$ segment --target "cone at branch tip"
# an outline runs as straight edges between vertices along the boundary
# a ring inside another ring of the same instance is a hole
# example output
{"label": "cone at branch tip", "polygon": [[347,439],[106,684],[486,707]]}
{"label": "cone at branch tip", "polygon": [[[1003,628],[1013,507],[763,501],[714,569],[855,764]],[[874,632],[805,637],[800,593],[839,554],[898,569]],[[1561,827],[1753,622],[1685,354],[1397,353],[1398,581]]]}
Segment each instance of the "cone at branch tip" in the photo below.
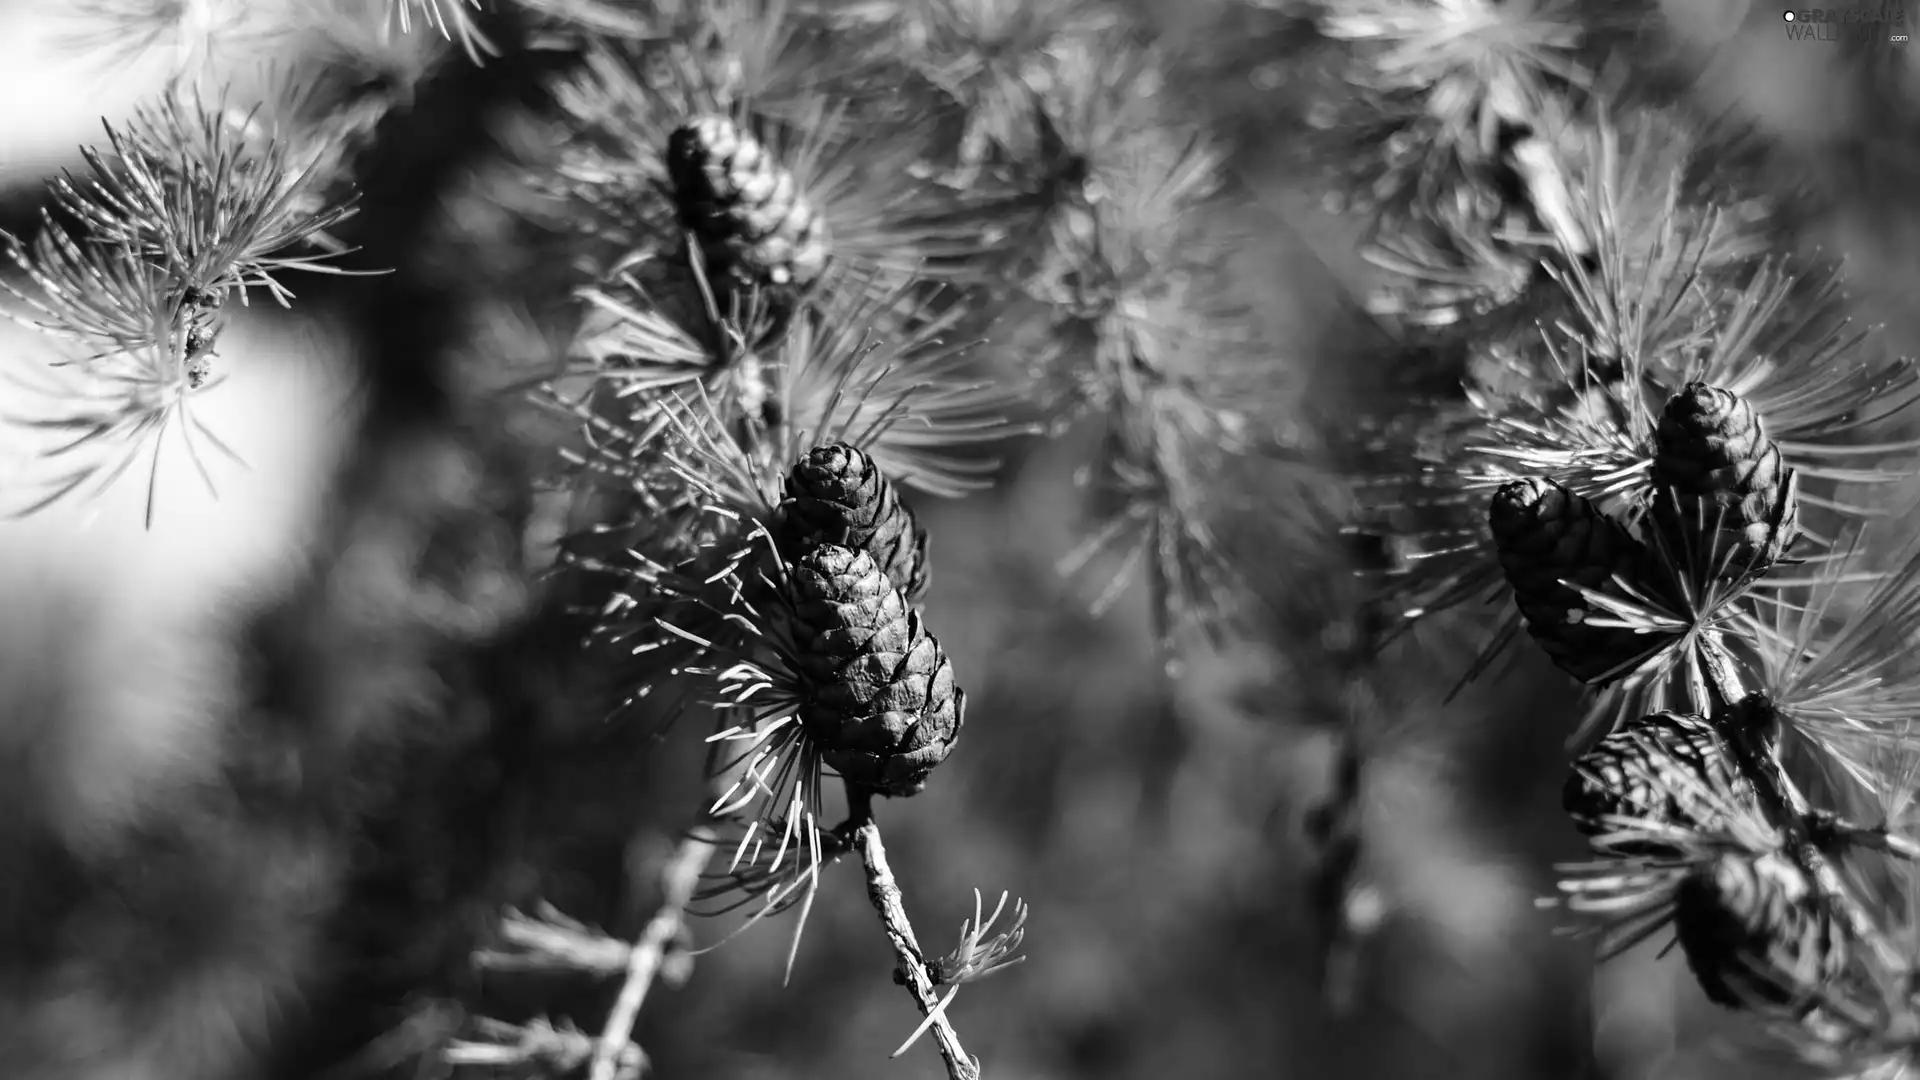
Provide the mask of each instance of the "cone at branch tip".
{"label": "cone at branch tip", "polygon": [[[1783,555],[1799,532],[1795,477],[1751,402],[1730,391],[1696,381],[1682,388],[1666,403],[1656,433],[1652,473],[1656,491],[1656,519],[1668,530],[1685,530],[1698,547],[1717,536],[1732,544],[1732,568],[1743,574],[1761,574]],[[1716,563],[1723,557],[1724,543],[1712,544]]]}
{"label": "cone at branch tip", "polygon": [[[1725,825],[1729,815],[1753,804],[1754,796],[1709,720],[1696,715],[1659,711],[1623,725],[1578,759],[1563,791],[1563,805],[1584,835],[1601,836],[1618,828],[1604,821],[1608,817],[1622,817],[1693,832],[1712,832]],[[1650,839],[1611,846],[1619,854],[1657,856],[1671,853],[1674,846]]]}
{"label": "cone at branch tip", "polygon": [[1843,925],[1827,909],[1805,873],[1782,853],[1751,854],[1730,851],[1694,869],[1677,889],[1674,921],[1676,935],[1690,967],[1710,1001],[1732,1009],[1775,1008],[1804,1013],[1818,1006],[1824,992],[1846,976],[1851,948]]}
{"label": "cone at branch tip", "polygon": [[964,723],[965,694],[956,684],[950,658],[870,553],[825,543],[803,554],[791,571],[796,658],[807,689],[800,717],[807,734],[820,747],[823,761],[851,785],[897,798],[923,791],[930,773],[952,750]]}
{"label": "cone at branch tip", "polygon": [[919,602],[928,585],[928,534],[871,457],[854,446],[838,442],[814,447],[793,468],[786,481],[776,534],[784,556],[791,562],[822,543],[868,552],[909,604]]}
{"label": "cone at branch tip", "polygon": [[1623,527],[1582,496],[1547,478],[1531,478],[1508,483],[1497,491],[1490,505],[1489,521],[1502,568],[1529,633],[1564,671],[1589,684],[1607,677],[1649,650],[1651,639],[1627,629],[1588,625],[1588,620],[1599,615],[1578,589],[1602,590],[1617,574],[1631,579],[1645,560],[1642,547]]}
{"label": "cone at branch tip", "polygon": [[816,280],[826,267],[828,248],[825,222],[801,189],[798,179],[763,143],[732,120],[721,116],[703,116],[677,128],[669,137],[666,161],[672,191],[683,224],[699,237],[709,258],[721,267],[760,285],[804,287]]}

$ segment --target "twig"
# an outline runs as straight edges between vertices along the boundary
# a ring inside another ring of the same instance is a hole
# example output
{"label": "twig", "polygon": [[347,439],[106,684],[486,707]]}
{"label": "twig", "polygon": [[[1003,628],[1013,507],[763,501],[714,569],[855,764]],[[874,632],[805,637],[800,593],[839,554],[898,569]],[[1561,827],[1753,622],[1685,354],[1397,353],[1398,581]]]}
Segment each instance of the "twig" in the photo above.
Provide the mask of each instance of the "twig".
{"label": "twig", "polygon": [[1025,937],[1026,904],[1016,899],[1012,928],[990,938],[986,936],[989,928],[996,923],[1005,907],[1008,894],[1003,891],[992,914],[983,917],[983,896],[976,887],[974,917],[963,922],[959,943],[954,951],[932,963],[934,983],[950,987],[934,1012],[927,1015],[908,1038],[889,1057],[896,1058],[902,1055],[940,1019],[955,998],[961,985],[979,980],[1023,962],[1026,957],[1015,954]]}
{"label": "twig", "polygon": [[474,963],[485,971],[551,971],[587,973],[601,979],[625,974],[634,946],[591,929],[542,902],[531,917],[509,907],[500,927],[501,948],[482,949],[475,954]]}
{"label": "twig", "polygon": [[668,945],[681,933],[688,905],[697,886],[699,877],[714,851],[713,839],[703,830],[697,830],[683,841],[662,873],[663,898],[660,906],[645,928],[629,955],[624,982],[593,1053],[590,1080],[615,1080],[622,1050],[631,1043],[631,1034],[640,1009],[653,980],[662,965]]}
{"label": "twig", "polygon": [[[536,1018],[523,1026],[480,1017],[475,1023],[478,1039],[453,1041],[443,1053],[442,1060],[456,1069],[468,1068],[503,1069],[532,1066],[564,1074],[578,1068],[587,1058],[593,1042],[586,1035],[564,1022],[557,1026],[542,1018]],[[629,1047],[622,1057],[632,1066],[643,1060],[636,1047]]]}
{"label": "twig", "polygon": [[1364,908],[1354,903],[1365,886],[1358,877],[1363,849],[1361,796],[1365,761],[1351,717],[1346,725],[1335,728],[1334,790],[1310,810],[1305,825],[1315,860],[1309,879],[1310,902],[1320,922],[1323,993],[1335,1014],[1346,1015],[1353,1009],[1356,988],[1358,956],[1365,938],[1377,927],[1352,916]]}
{"label": "twig", "polygon": [[1920,860],[1920,843],[1893,832],[1889,826],[1865,828],[1838,821],[1823,821],[1819,824],[1835,841],[1881,852],[1890,856],[1911,862]]}
{"label": "twig", "polygon": [[980,1080],[978,1064],[963,1050],[957,1034],[941,1009],[935,978],[919,948],[903,902],[903,896],[891,870],[877,823],[872,818],[871,793],[849,787],[849,823],[863,862],[869,899],[882,921],[898,962],[897,975],[912,995],[922,1015],[931,1019],[933,1034],[950,1080]]}

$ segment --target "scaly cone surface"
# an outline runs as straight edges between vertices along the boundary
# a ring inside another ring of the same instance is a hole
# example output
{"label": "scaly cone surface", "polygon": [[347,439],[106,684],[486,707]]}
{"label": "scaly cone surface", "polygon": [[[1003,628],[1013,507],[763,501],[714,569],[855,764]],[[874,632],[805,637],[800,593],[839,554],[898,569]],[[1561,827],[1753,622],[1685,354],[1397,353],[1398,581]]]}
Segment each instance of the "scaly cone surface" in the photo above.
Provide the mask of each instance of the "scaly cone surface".
{"label": "scaly cone surface", "polygon": [[1806,1012],[1818,1005],[1821,992],[1845,976],[1849,961],[1849,942],[1841,925],[1826,909],[1804,873],[1782,854],[1726,853],[1690,873],[1676,893],[1675,932],[1689,965],[1707,996],[1716,1003],[1736,1010],[1767,1006]]}
{"label": "scaly cone surface", "polygon": [[[1732,540],[1730,568],[1737,574],[1761,574],[1780,558],[1798,534],[1798,510],[1793,473],[1784,463],[1778,446],[1766,433],[1764,423],[1749,401],[1729,391],[1695,381],[1680,390],[1666,404],[1657,429],[1652,473],[1656,491],[1656,519],[1685,539],[1719,536]],[[1716,563],[1724,552],[1715,546]]]}
{"label": "scaly cone surface", "polygon": [[791,573],[796,654],[808,692],[799,716],[806,733],[820,747],[823,760],[851,785],[897,798],[923,791],[931,771],[951,752],[964,723],[965,693],[956,685],[952,664],[920,618],[869,553],[829,544],[811,549],[794,564]]}
{"label": "scaly cone surface", "polygon": [[[1753,805],[1753,794],[1708,720],[1694,715],[1660,711],[1625,724],[1579,758],[1563,790],[1563,806],[1584,834],[1600,837],[1619,828],[1604,821],[1608,817],[1623,817],[1689,831],[1713,831],[1724,825],[1729,813]],[[1620,854],[1655,856],[1672,854],[1673,845],[1650,839],[1609,846]]]}
{"label": "scaly cone surface", "polygon": [[784,557],[793,562],[822,543],[868,552],[910,604],[919,602],[928,584],[928,535],[870,456],[845,442],[814,447],[794,466],[786,482],[776,533]]}
{"label": "scaly cone surface", "polygon": [[795,175],[762,143],[729,118],[706,115],[676,129],[670,136],[665,162],[682,223],[699,237],[708,255],[718,266],[756,284],[804,288],[821,276],[828,258],[826,223],[806,197]]}
{"label": "scaly cone surface", "polygon": [[1500,562],[1528,631],[1559,667],[1586,683],[1601,681],[1649,651],[1654,640],[1627,629],[1587,625],[1599,613],[1582,595],[1578,587],[1600,590],[1617,574],[1631,577],[1645,558],[1640,545],[1624,529],[1585,498],[1546,478],[1532,478],[1508,483],[1495,494],[1489,510],[1489,524],[1497,546]]}

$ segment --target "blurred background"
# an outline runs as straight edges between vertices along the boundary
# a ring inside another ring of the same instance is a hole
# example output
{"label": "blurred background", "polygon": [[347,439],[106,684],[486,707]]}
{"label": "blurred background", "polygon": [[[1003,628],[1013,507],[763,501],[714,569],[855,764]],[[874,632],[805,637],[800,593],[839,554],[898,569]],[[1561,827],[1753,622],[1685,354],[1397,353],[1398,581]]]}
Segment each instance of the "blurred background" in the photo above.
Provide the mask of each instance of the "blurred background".
{"label": "blurred background", "polygon": [[[1552,864],[1583,851],[1558,802],[1578,698],[1539,656],[1447,702],[1465,656],[1420,638],[1368,659],[1352,652],[1365,605],[1346,550],[1275,522],[1262,587],[1285,615],[1266,637],[1199,653],[1171,680],[1157,656],[1143,587],[1096,619],[1084,591],[1054,569],[1087,529],[1074,476],[1099,450],[1092,434],[1011,446],[996,490],[960,501],[916,504],[936,540],[929,612],[971,696],[966,738],[925,795],[883,807],[890,852],[925,945],[944,950],[972,908],[972,889],[1028,902],[1027,962],[959,994],[950,1016],[992,1078],[1434,1077],[1647,1080],[1796,1074],[1741,1022],[1708,1004],[1660,939],[1596,971],[1586,945],[1559,934],[1534,899],[1552,891]],[[222,695],[237,616],[286,590],[324,513],[324,489],[356,432],[359,333],[341,328],[335,311],[258,305],[237,315],[221,346],[227,382],[201,399],[202,417],[242,454],[211,494],[174,455],[159,473],[161,513],[144,529],[140,483],[0,526],[0,650],[55,662],[97,728],[74,799],[135,799],[140,773],[200,736],[206,703]],[[1233,149],[1234,191],[1220,209],[1283,387],[1304,432],[1320,433],[1390,389],[1397,349],[1355,308],[1371,272],[1355,254],[1356,224],[1324,212],[1314,163],[1281,138],[1297,78],[1283,4],[1144,0],[1132,6],[1174,56],[1179,89],[1200,99]],[[1785,42],[1777,10],[1731,0],[1668,0],[1659,7],[1685,95],[1754,123],[1820,195],[1803,241],[1851,260],[1862,322],[1879,322],[1903,351],[1920,341],[1920,204],[1914,201],[1920,50],[1872,58]],[[822,890],[790,982],[782,986],[789,927],[777,919],[696,957],[686,983],[650,996],[636,1034],[658,1077],[932,1077],[940,1070],[930,1043],[887,1060],[919,1018],[888,976],[893,962],[852,867],[839,867]],[[89,35],[139,5],[69,0],[0,0],[0,198],[12,229],[38,204],[40,185],[162,83],[191,49],[162,39],[110,51]],[[618,764],[630,798],[544,846],[570,850],[579,880],[543,870],[528,886],[579,917],[631,935],[653,906],[647,887],[703,793],[698,739],[676,736]],[[1310,816],[1338,787],[1341,730],[1360,735],[1357,892],[1366,939],[1328,956]],[[330,32],[316,30],[191,59],[242,72],[273,48],[294,64]],[[34,469],[40,432],[0,422],[0,484]],[[0,325],[0,364],[33,372],[49,355],[31,332]],[[697,943],[718,941],[728,925],[696,921]],[[587,991],[575,1003],[587,1018],[605,1003]],[[29,398],[9,384],[0,415]]]}

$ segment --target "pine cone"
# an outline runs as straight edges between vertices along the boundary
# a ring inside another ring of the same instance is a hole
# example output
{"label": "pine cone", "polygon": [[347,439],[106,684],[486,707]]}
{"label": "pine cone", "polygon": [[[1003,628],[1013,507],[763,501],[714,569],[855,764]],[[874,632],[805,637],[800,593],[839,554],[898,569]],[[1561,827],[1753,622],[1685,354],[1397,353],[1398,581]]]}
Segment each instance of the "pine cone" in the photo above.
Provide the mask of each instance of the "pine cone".
{"label": "pine cone", "polygon": [[1846,976],[1850,944],[1839,922],[1829,913],[1802,870],[1778,852],[1759,856],[1729,852],[1694,870],[1683,880],[1676,894],[1675,933],[1699,984],[1710,1000],[1734,1010],[1768,1005],[1804,1013],[1819,1005],[1817,994]]}
{"label": "pine cone", "polygon": [[763,284],[804,287],[819,277],[828,257],[825,223],[799,187],[796,177],[757,139],[727,117],[704,116],[676,129],[670,136],[665,163],[683,224],[699,236],[710,258],[723,267]]}
{"label": "pine cone", "polygon": [[851,784],[894,797],[910,796],[924,789],[930,771],[950,753],[964,723],[964,692],[956,686],[951,664],[936,640],[869,553],[825,543],[801,555],[792,572],[796,650],[809,693],[799,716],[806,732],[821,749],[824,761]]}
{"label": "pine cone", "polygon": [[[1695,715],[1660,711],[1622,726],[1580,758],[1563,790],[1563,806],[1584,834],[1597,837],[1611,830],[1601,819],[1608,815],[1633,817],[1692,830],[1710,831],[1724,823],[1728,809],[1750,802],[1753,795],[1709,721]],[[1649,840],[1609,846],[1621,854],[1657,857],[1673,854],[1672,845]]]}
{"label": "pine cone", "polygon": [[[1666,403],[1656,434],[1653,479],[1660,496],[1654,505],[1664,528],[1685,530],[1675,535],[1696,536],[1715,530],[1736,540],[1730,565],[1740,574],[1765,572],[1797,537],[1797,504],[1793,471],[1784,465],[1777,444],[1767,436],[1762,420],[1749,402],[1730,391],[1697,382],[1685,386]],[[1725,554],[1725,546],[1714,549],[1716,557]]]}
{"label": "pine cone", "polygon": [[924,595],[928,582],[927,533],[870,456],[845,442],[814,447],[794,466],[786,482],[777,531],[780,547],[788,562],[795,562],[806,552],[824,543],[868,552],[907,601],[914,604]]}
{"label": "pine cone", "polygon": [[1633,576],[1644,556],[1638,543],[1618,524],[1583,497],[1548,479],[1534,478],[1507,483],[1494,495],[1488,515],[1502,566],[1528,630],[1558,666],[1583,682],[1593,683],[1647,652],[1655,640],[1627,629],[1591,627],[1584,622],[1595,613],[1578,590],[1563,581],[1594,590],[1603,587],[1617,572]]}

